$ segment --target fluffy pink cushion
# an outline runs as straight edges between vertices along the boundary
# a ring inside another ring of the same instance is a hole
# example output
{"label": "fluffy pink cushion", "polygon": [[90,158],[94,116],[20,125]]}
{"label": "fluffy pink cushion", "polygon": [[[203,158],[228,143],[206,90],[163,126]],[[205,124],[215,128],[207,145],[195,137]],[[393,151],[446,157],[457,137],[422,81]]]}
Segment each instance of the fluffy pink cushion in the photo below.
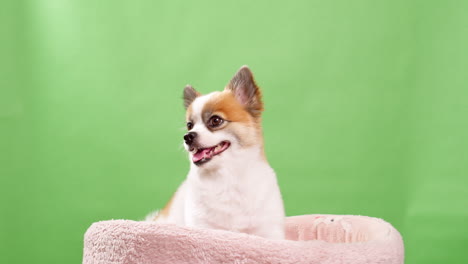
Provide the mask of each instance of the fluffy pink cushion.
{"label": "fluffy pink cushion", "polygon": [[149,222],[140,222],[125,220],[116,220],[99,222],[92,224],[85,234],[83,264],[97,263],[238,263],[344,263],[348,264],[361,263],[390,263],[399,264],[404,262],[404,251],[403,242],[399,232],[388,223],[380,219],[363,216],[337,215],[305,215],[301,216],[288,217],[286,221],[286,240],[271,240],[256,236],[219,230],[212,230]]}

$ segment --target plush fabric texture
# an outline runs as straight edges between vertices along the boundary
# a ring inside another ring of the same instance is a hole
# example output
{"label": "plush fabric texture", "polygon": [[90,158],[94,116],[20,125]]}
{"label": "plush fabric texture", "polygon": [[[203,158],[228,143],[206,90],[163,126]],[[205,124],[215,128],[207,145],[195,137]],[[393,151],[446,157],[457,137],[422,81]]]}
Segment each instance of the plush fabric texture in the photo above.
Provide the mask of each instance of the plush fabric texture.
{"label": "plush fabric texture", "polygon": [[149,263],[312,263],[333,264],[344,263],[349,264],[378,263],[399,264],[404,262],[404,248],[402,239],[398,231],[389,224],[381,219],[363,216],[337,215],[305,215],[286,218],[286,240],[271,240],[256,236],[220,230],[213,230],[147,222],[139,222],[127,220],[115,220],[98,222],[91,225],[85,235],[83,264]]}

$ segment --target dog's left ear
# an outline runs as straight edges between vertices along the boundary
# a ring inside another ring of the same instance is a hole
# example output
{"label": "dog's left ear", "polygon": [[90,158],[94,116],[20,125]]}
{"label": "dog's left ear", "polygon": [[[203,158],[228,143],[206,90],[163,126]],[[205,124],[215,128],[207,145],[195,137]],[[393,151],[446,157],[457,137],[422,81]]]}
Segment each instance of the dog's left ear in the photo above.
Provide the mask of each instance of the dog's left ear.
{"label": "dog's left ear", "polygon": [[236,98],[246,109],[253,117],[260,117],[261,113],[263,110],[263,106],[260,89],[256,84],[252,73],[250,69],[246,66],[242,66],[234,76],[226,87],[225,89],[230,91],[234,94]]}
{"label": "dog's left ear", "polygon": [[186,110],[192,102],[196,99],[196,97],[200,96],[200,93],[195,90],[191,85],[186,85],[183,92],[184,106]]}

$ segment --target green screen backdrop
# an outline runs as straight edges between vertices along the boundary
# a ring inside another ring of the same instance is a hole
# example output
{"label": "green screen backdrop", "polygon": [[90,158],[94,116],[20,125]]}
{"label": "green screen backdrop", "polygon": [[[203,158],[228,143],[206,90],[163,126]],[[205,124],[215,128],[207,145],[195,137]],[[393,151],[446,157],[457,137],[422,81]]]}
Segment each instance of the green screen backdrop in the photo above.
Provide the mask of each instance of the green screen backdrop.
{"label": "green screen backdrop", "polygon": [[141,219],[149,212],[164,205],[188,171],[189,163],[182,147],[184,116],[181,97],[183,87],[189,83],[204,93],[222,89],[238,68],[245,64],[250,66],[263,90],[266,109],[263,120],[267,157],[277,173],[284,198],[287,215],[319,213],[365,215],[383,218],[393,224],[404,237],[407,263],[468,263],[468,10],[467,1],[356,0],[328,1],[77,1],[65,0],[5,1],[0,7],[0,263],[81,263],[84,231],[95,221],[113,219]]}

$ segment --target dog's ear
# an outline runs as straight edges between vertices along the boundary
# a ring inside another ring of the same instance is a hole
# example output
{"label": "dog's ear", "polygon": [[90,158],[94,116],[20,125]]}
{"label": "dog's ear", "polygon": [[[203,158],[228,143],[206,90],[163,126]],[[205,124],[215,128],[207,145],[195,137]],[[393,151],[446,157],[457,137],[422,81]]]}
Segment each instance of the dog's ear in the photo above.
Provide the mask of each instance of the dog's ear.
{"label": "dog's ear", "polygon": [[263,109],[263,106],[260,89],[256,84],[252,73],[250,69],[246,66],[242,66],[234,76],[226,87],[225,89],[231,91],[239,102],[243,105],[250,114],[255,117],[259,117]]}
{"label": "dog's ear", "polygon": [[192,102],[196,99],[196,97],[200,96],[200,93],[195,90],[191,85],[186,85],[183,92],[184,106],[186,110]]}

